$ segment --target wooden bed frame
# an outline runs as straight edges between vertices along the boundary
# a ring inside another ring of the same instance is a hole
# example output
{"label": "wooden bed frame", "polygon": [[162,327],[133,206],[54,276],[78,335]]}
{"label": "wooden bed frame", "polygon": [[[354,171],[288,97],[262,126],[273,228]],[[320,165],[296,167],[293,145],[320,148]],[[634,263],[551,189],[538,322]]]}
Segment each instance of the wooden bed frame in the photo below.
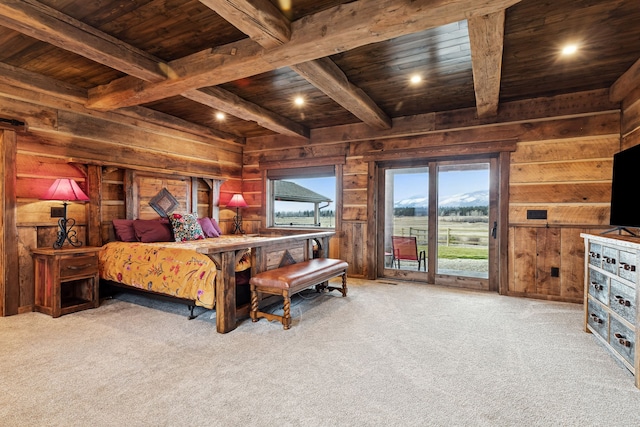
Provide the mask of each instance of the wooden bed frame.
{"label": "wooden bed frame", "polygon": [[[187,318],[190,320],[195,319],[194,310],[197,306],[194,300],[177,297],[148,290],[105,279],[100,279],[100,298],[111,298],[118,290],[129,293],[144,295],[153,298],[186,305],[189,313]],[[238,319],[247,318],[249,315],[251,301],[249,280],[250,278],[250,272],[248,268],[247,270],[236,273],[236,313]]]}
{"label": "wooden bed frame", "polygon": [[[334,235],[334,231],[316,232],[300,232],[292,231],[286,234],[270,232],[258,235],[243,236],[214,239],[208,239],[207,245],[194,250],[207,256],[216,264],[215,292],[216,328],[219,333],[227,333],[236,328],[238,315],[248,315],[249,305],[238,310],[236,296],[236,253],[250,248],[251,254],[251,277],[261,272],[280,267],[284,259],[294,262],[306,261],[315,257],[323,258],[328,251],[329,239]],[[118,283],[118,287],[124,289],[138,290],[140,289]],[[191,300],[181,300],[188,305],[195,304]],[[149,294],[158,294],[157,292],[145,291]],[[173,301],[181,301],[176,297]],[[167,299],[172,297],[164,295]]]}

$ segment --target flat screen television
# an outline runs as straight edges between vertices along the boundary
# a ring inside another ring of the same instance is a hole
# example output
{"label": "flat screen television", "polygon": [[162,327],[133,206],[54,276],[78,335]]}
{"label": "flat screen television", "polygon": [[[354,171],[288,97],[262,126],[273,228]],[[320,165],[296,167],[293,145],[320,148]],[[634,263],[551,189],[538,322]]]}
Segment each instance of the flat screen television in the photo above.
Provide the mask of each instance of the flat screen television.
{"label": "flat screen television", "polygon": [[640,209],[638,209],[640,180],[640,144],[631,148],[622,151],[614,155],[613,162],[613,167],[610,216],[610,224],[618,229],[623,229],[626,231],[625,227],[631,227],[636,228],[640,227]]}

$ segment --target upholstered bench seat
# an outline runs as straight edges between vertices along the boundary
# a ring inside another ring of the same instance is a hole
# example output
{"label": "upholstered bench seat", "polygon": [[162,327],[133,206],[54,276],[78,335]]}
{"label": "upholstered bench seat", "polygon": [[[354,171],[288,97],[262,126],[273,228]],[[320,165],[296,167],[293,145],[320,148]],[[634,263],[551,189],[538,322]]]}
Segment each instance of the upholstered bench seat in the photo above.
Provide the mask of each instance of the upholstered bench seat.
{"label": "upholstered bench seat", "polygon": [[[278,320],[282,323],[285,330],[290,328],[291,319],[290,312],[290,297],[303,290],[315,285],[317,290],[339,290],[344,298],[347,294],[347,286],[346,275],[348,263],[339,259],[323,258],[317,258],[261,272],[250,279],[251,299],[251,308],[250,315],[253,323],[263,317],[269,320]],[[273,295],[281,295],[284,299],[284,311],[283,316],[262,312],[258,308],[262,293]],[[325,283],[330,279],[342,275],[342,287],[329,286]]]}

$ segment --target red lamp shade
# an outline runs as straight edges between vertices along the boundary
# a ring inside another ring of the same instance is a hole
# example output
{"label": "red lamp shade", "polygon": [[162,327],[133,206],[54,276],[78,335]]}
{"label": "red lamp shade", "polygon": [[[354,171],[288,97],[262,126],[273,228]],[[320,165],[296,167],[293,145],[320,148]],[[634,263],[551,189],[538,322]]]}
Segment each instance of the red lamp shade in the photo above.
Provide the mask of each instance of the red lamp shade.
{"label": "red lamp shade", "polygon": [[244,199],[242,194],[234,194],[230,201],[228,202],[227,207],[235,207],[237,208],[242,207],[247,207],[248,205]]}
{"label": "red lamp shade", "polygon": [[75,201],[89,201],[89,197],[85,194],[76,182],[72,179],[56,179],[52,185],[41,199],[46,200]]}

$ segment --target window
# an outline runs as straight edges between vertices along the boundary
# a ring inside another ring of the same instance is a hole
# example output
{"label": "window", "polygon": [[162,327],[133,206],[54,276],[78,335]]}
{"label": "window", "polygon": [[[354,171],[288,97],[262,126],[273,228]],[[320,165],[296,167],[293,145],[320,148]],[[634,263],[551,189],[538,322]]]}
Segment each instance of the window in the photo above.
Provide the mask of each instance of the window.
{"label": "window", "polygon": [[336,203],[336,185],[335,166],[325,166],[289,169],[279,169],[267,171],[268,195],[268,224],[273,227],[301,227],[334,228],[336,223],[335,215]]}

